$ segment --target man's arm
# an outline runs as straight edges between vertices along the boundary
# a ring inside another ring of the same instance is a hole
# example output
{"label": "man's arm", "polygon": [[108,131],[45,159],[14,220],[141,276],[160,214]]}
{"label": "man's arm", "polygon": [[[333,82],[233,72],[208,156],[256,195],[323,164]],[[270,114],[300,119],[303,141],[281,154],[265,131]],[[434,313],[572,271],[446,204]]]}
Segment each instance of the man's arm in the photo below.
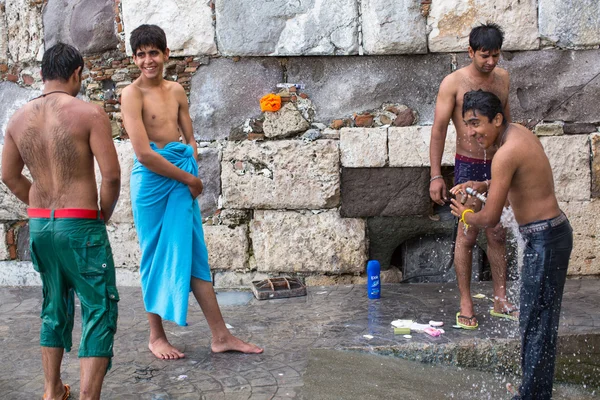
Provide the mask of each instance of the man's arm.
{"label": "man's arm", "polygon": [[192,147],[194,151],[194,157],[197,162],[197,144],[194,137],[193,132],[193,126],[191,118],[189,112],[189,106],[185,92],[183,88],[180,84],[176,83],[175,90],[175,95],[179,105],[178,120],[179,128],[186,143]]}
{"label": "man's arm", "polygon": [[31,186],[31,182],[23,175],[24,162],[11,134],[10,121],[6,130],[2,155],[2,164],[1,169],[2,177],[2,181],[17,198],[29,206],[29,194]]}
{"label": "man's arm", "polygon": [[[505,206],[512,179],[516,169],[516,164],[513,157],[511,157],[511,148],[504,147],[495,154],[492,163],[492,167],[493,185],[490,185],[486,203],[482,210],[476,213],[468,213],[464,214],[464,223],[478,227],[494,227],[499,223],[503,208]],[[451,208],[453,214],[459,218],[463,216],[464,209],[468,209],[453,198]]]}
{"label": "man's arm", "polygon": [[182,170],[171,163],[159,154],[151,149],[149,139],[142,118],[142,94],[136,87],[130,85],[122,92],[121,103],[121,107],[124,124],[139,162],[155,173],[159,174],[178,181],[188,185],[193,196],[196,197],[201,191],[201,183],[199,179],[193,175]]}
{"label": "man's arm", "polygon": [[90,135],[89,140],[90,148],[98,164],[101,176],[100,197],[100,209],[104,217],[106,223],[111,217],[119,197],[121,182],[121,172],[117,154],[114,143],[112,139],[112,133],[109,119],[105,112],[97,106],[90,117]]}
{"label": "man's arm", "polygon": [[[441,165],[446,138],[448,125],[452,115],[455,105],[455,90],[451,81],[451,76],[447,76],[441,83],[436,102],[434,118],[434,122],[432,127],[430,145],[430,178],[441,176]],[[431,199],[442,206],[447,198],[446,191],[446,186],[443,178],[436,178],[430,182],[430,186],[429,190]]]}

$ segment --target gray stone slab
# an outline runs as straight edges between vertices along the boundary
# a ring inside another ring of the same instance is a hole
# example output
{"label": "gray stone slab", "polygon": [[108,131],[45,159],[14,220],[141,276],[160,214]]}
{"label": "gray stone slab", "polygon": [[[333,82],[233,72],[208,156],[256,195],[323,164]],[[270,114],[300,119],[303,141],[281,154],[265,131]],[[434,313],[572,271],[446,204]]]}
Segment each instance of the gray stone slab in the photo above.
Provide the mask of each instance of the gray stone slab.
{"label": "gray stone slab", "polygon": [[110,0],[83,1],[78,0],[57,0],[48,2],[45,7],[43,13],[44,37],[45,48],[49,48],[58,42],[68,43],[75,46],[84,54],[98,53],[112,49],[116,49],[119,43],[115,30],[115,24],[114,1]]}
{"label": "gray stone slab", "polygon": [[132,50],[129,45],[131,32],[141,24],[156,24],[164,30],[167,38],[167,44],[173,56],[193,56],[218,53],[214,36],[215,31],[212,6],[215,2],[178,0],[129,0],[120,2],[122,11],[127,54],[131,54]]}
{"label": "gray stone slab", "polygon": [[215,148],[198,148],[198,169],[199,177],[203,183],[204,189],[198,200],[200,205],[201,211],[204,218],[214,214],[218,207],[218,200],[221,193],[221,178],[220,151]]}
{"label": "gray stone slab", "polygon": [[27,224],[16,230],[17,234],[17,256],[18,260],[23,261],[31,261],[30,243],[29,225]]}
{"label": "gray stone slab", "polygon": [[400,216],[425,215],[429,212],[429,168],[342,168],[341,181],[341,215],[345,217]]}
{"label": "gray stone slab", "polygon": [[546,42],[562,47],[587,46],[591,46],[600,44],[600,3],[596,0],[556,1],[558,0],[539,0],[538,7],[539,30],[543,43]]}
{"label": "gray stone slab", "polygon": [[275,90],[276,84],[283,80],[283,69],[276,58],[244,58],[236,62],[228,58],[213,59],[208,65],[202,65],[192,79],[190,98],[190,114],[194,123],[194,133],[197,140],[214,140],[228,138],[231,128],[240,125],[247,119],[261,114],[259,101],[261,97]]}
{"label": "gray stone slab", "polygon": [[[253,299],[246,304],[222,305],[221,312],[237,337],[265,346],[265,352],[259,356],[231,353],[219,354],[210,352],[210,330],[199,307],[189,307],[188,326],[182,327],[166,322],[165,327],[171,343],[187,354],[183,360],[156,360],[147,349],[148,329],[140,288],[119,288],[120,296],[118,329],[115,337],[113,365],[103,383],[102,399],[249,399],[281,398],[318,399],[391,398],[429,398],[432,392],[427,383],[435,376],[435,394],[456,399],[489,398],[502,398],[505,383],[519,377],[510,374],[519,362],[518,324],[489,317],[489,300],[473,300],[480,327],[477,331],[451,330],[459,303],[456,284],[383,284],[381,300],[367,300],[365,285],[344,285],[309,288],[306,297],[260,301]],[[589,280],[569,280],[566,285],[561,312],[556,379],[554,397],[558,399],[591,400],[594,395],[581,396],[583,384],[597,388],[600,375],[598,361],[600,327],[589,324],[599,320],[597,282]],[[3,400],[40,399],[44,383],[38,344],[42,288],[0,287],[0,329],[5,360],[0,365],[0,388]],[[72,387],[72,397],[77,398],[80,390],[78,348],[81,331],[80,307],[77,299],[72,351],[64,355],[61,378]],[[444,321],[445,332],[439,339],[417,333],[409,340],[393,333],[390,322],[399,318],[409,318],[425,323],[431,319]],[[398,374],[414,375],[415,370],[424,385],[398,383]],[[473,283],[472,292],[493,295],[491,282]],[[568,395],[559,379],[578,383],[579,396]],[[493,378],[464,367],[501,372]],[[412,360],[418,359],[423,363],[411,364],[381,354],[393,355]],[[366,371],[375,379],[357,383],[357,376],[364,377]],[[314,358],[315,349],[320,349],[319,361]],[[447,365],[443,369],[423,362]],[[517,286],[509,282],[509,291]]]}
{"label": "gray stone slab", "polygon": [[220,52],[224,55],[253,56],[276,55],[343,55],[358,54],[358,4],[356,0],[332,0],[326,1],[300,0],[292,2],[275,2],[267,0],[259,0],[251,2],[242,2],[235,0],[220,0],[215,3],[216,33]]}
{"label": "gray stone slab", "polygon": [[360,0],[362,19],[362,42],[365,54],[408,54],[417,53],[421,54],[427,52],[427,36],[426,19],[421,12],[421,3],[410,0]]}
{"label": "gray stone slab", "polygon": [[26,89],[14,83],[4,81],[6,82],[0,82],[0,104],[3,104],[0,108],[0,144],[4,144],[4,134],[6,130],[6,126],[10,118],[14,113],[18,109],[28,101],[36,96],[40,94],[40,92],[36,90]]}
{"label": "gray stone slab", "polygon": [[309,95],[316,108],[315,121],[326,122],[358,112],[379,107],[384,103],[397,103],[404,104],[417,112],[419,116],[418,124],[427,125],[433,123],[433,115],[438,87],[445,75],[451,72],[451,55],[430,55],[424,56],[416,55],[414,56],[344,57],[329,58],[315,57],[289,58],[287,66],[288,82],[307,84],[305,92]]}
{"label": "gray stone slab", "polygon": [[[575,51],[569,50],[546,50],[510,53],[505,53],[500,65],[509,71],[511,87],[509,101],[513,120],[520,121],[536,120],[554,121],[559,120],[567,122],[592,123],[600,123],[600,108],[596,107],[600,100],[600,50]],[[463,55],[462,65],[469,63]]]}

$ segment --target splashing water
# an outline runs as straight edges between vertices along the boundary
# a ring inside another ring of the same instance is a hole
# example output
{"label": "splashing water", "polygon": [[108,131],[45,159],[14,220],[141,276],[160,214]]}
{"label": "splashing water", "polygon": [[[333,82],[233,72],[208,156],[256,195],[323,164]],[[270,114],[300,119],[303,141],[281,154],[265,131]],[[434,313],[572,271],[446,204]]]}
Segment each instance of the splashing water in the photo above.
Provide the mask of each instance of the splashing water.
{"label": "splashing water", "polygon": [[520,277],[523,264],[523,260],[526,243],[519,231],[519,226],[516,220],[512,207],[510,206],[504,208],[501,215],[500,222],[510,233],[507,237],[507,242],[517,249],[517,269],[519,278],[516,282],[516,285],[512,285],[511,287],[507,288],[510,293],[507,293],[513,298],[518,298],[518,294],[520,290]]}

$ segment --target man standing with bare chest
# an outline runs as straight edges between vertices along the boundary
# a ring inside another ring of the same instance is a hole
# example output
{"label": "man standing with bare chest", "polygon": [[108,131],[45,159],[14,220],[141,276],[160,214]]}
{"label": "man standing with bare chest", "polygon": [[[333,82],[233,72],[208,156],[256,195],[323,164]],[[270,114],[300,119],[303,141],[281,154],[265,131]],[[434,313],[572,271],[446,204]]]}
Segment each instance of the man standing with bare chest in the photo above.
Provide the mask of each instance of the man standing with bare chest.
{"label": "man standing with bare chest", "polygon": [[[436,105],[431,137],[430,150],[431,175],[430,180],[430,196],[433,201],[441,205],[448,201],[447,190],[441,171],[441,163],[449,121],[452,120],[457,133],[454,178],[454,183],[458,184],[468,181],[481,181],[488,182],[491,178],[491,160],[494,154],[494,149],[482,149],[473,138],[468,136],[466,127],[462,119],[462,105],[464,93],[480,89],[494,93],[501,99],[506,119],[510,121],[508,100],[509,86],[509,75],[507,71],[497,67],[503,40],[503,33],[499,26],[489,23],[475,28],[470,33],[468,50],[472,63],[447,76],[440,85]],[[479,230],[473,227],[463,234],[463,224],[459,223],[455,249],[454,261],[461,300],[455,323],[465,329],[476,329],[478,324],[474,311],[470,291],[470,285],[472,265],[472,253]],[[487,254],[491,265],[494,293],[494,305],[492,315],[514,320],[518,319],[518,310],[506,299],[506,261],[505,230],[499,225],[485,229],[488,242]],[[482,204],[476,199],[471,199],[469,206],[478,211]]]}
{"label": "man standing with bare chest", "polygon": [[[74,312],[74,291],[81,301],[82,335],[79,349],[80,365],[80,399],[99,399],[103,380],[113,354],[113,339],[116,331],[118,294],[116,286],[114,265],[105,225],[112,215],[120,190],[120,167],[112,138],[109,119],[100,107],[75,98],[81,87],[81,75],[84,62],[79,52],[71,46],[60,43],[45,51],[41,69],[44,86],[43,94],[16,111],[7,125],[2,156],[2,180],[11,191],[28,206],[31,254],[34,267],[40,274],[43,286],[42,323],[40,334],[45,382],[44,399],[67,399],[71,389],[60,380],[60,367],[64,352],[71,349]],[[102,178],[99,203],[94,168],[94,157],[98,164]],[[31,171],[32,183],[23,174],[24,165]]]}
{"label": "man standing with bare chest", "polygon": [[197,150],[185,91],[180,84],[163,79],[164,63],[168,60],[169,52],[164,31],[156,25],[142,25],[132,31],[130,41],[134,60],[142,75],[123,91],[121,100],[124,125],[131,140],[136,157],[130,181],[133,215],[142,253],[140,269],[143,297],[150,328],[149,350],[158,358],[171,360],[182,358],[186,355],[168,341],[163,325],[163,318],[186,326],[189,292],[192,291],[206,318],[212,334],[211,350],[215,352],[236,351],[247,353],[261,353],[263,349],[238,339],[229,332],[222,317],[213,288],[199,207],[196,200],[204,187],[198,177]]}

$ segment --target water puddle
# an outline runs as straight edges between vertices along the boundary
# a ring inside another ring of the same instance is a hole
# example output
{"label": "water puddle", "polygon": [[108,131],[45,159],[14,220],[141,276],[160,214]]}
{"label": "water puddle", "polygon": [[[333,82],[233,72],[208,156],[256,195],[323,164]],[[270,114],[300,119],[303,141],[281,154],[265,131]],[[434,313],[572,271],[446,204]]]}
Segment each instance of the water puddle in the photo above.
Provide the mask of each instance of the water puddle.
{"label": "water puddle", "polygon": [[245,305],[249,303],[253,299],[253,295],[251,292],[239,291],[230,291],[228,292],[217,292],[216,296],[219,306],[236,306]]}

